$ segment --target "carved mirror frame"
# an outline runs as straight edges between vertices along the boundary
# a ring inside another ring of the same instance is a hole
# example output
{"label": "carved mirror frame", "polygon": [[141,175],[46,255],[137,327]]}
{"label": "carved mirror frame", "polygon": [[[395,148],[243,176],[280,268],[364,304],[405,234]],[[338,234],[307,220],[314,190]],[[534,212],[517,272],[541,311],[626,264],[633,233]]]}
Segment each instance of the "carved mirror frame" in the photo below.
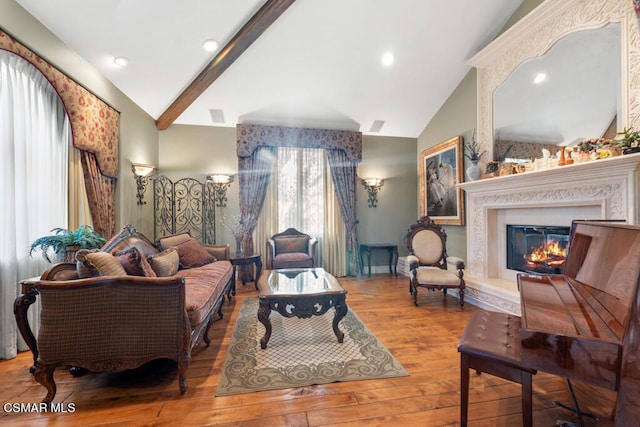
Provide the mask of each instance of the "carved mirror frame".
{"label": "carved mirror frame", "polygon": [[481,147],[488,155],[484,159],[493,159],[494,153],[493,96],[494,92],[516,67],[526,60],[540,56],[549,50],[553,44],[566,35],[577,31],[602,27],[612,22],[620,23],[621,45],[621,112],[620,123],[625,127],[640,128],[640,43],[639,16],[635,13],[632,0],[547,0],[498,37],[484,49],[468,61],[468,65],[477,67],[477,140]]}

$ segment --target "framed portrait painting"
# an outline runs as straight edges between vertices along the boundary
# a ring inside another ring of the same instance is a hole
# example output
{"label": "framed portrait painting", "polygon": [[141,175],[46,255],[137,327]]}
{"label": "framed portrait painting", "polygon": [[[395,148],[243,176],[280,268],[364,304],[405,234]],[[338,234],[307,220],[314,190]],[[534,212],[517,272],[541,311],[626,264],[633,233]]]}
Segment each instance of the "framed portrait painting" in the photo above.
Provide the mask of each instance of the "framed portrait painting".
{"label": "framed portrait painting", "polygon": [[463,151],[462,136],[457,136],[425,150],[420,153],[419,166],[420,180],[419,184],[420,198],[420,212],[421,216],[427,215],[433,219],[435,223],[449,225],[464,225],[464,219],[462,190],[455,185],[463,181]]}

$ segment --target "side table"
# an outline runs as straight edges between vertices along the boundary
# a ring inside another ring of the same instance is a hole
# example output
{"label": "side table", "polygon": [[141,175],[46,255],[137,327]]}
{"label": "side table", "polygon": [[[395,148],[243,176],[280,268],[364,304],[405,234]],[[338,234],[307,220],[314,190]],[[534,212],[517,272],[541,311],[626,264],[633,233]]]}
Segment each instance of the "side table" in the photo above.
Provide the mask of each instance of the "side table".
{"label": "side table", "polygon": [[360,244],[359,250],[360,256],[360,260],[361,270],[364,270],[363,255],[366,255],[367,259],[368,267],[368,276],[371,277],[371,252],[375,250],[384,250],[388,251],[389,255],[389,268],[390,274],[395,274],[397,278],[397,272],[398,252],[397,245],[384,243],[382,244]]}
{"label": "side table", "polygon": [[[230,255],[230,261],[233,266],[233,271],[234,279],[232,287],[232,293],[235,297],[236,294],[235,281],[237,266],[255,265],[256,269],[254,280],[254,285],[256,290],[258,290],[258,280],[260,276],[262,269],[262,263],[260,254],[248,254],[236,253]],[[244,275],[242,278],[242,285],[244,286],[246,283],[246,278]]]}

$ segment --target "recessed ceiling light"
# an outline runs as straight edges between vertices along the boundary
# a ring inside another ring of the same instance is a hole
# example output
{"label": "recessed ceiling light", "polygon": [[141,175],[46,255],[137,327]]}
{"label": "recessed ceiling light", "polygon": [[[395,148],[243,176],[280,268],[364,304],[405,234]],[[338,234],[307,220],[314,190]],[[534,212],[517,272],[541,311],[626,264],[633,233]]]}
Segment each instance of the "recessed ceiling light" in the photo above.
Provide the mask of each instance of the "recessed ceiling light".
{"label": "recessed ceiling light", "polygon": [[383,54],[382,59],[382,64],[385,66],[389,66],[393,64],[394,62],[394,57],[392,53],[391,52],[387,52]]}
{"label": "recessed ceiling light", "polygon": [[114,59],[114,63],[119,66],[123,67],[127,65],[128,63],[128,59],[125,57],[117,57],[115,58]]}
{"label": "recessed ceiling light", "polygon": [[534,83],[537,84],[539,84],[546,80],[547,76],[545,73],[539,73],[534,79]]}
{"label": "recessed ceiling light", "polygon": [[212,39],[207,39],[209,40],[205,40],[202,45],[203,49],[209,52],[212,52],[218,49],[218,42]]}

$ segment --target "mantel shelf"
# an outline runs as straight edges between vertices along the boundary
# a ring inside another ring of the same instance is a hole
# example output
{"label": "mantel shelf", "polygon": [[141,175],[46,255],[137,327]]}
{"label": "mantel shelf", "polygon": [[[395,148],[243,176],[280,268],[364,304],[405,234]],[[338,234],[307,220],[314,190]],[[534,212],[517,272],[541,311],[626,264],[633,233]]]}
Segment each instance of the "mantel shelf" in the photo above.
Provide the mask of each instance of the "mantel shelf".
{"label": "mantel shelf", "polygon": [[542,170],[477,180],[463,183],[456,185],[469,193],[497,190],[523,189],[530,187],[537,187],[557,183],[569,183],[587,180],[597,180],[608,179],[612,177],[629,176],[633,178],[633,174],[640,172],[640,153],[632,154],[568,165]]}

